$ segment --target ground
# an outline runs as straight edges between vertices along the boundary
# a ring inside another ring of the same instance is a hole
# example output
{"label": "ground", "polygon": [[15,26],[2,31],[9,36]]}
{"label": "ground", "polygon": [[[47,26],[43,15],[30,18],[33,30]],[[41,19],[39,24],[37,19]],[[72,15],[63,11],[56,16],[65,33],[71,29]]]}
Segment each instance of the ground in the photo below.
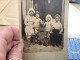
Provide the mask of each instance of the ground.
{"label": "ground", "polygon": [[25,43],[24,51],[25,53],[29,53],[40,52],[55,52],[63,50],[62,49],[62,47],[60,45],[59,47],[55,46],[54,47],[52,46],[46,46],[35,44],[33,44],[32,42],[31,47],[28,47],[27,41],[25,41],[24,45]]}

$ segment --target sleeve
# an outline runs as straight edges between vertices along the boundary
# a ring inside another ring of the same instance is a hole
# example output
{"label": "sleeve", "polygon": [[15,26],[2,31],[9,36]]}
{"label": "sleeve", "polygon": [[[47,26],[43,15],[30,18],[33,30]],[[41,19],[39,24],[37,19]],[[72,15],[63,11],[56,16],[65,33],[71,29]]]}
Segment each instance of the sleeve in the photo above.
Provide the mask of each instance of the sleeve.
{"label": "sleeve", "polygon": [[24,23],[26,26],[28,22],[27,19],[28,21],[27,17],[25,17]]}
{"label": "sleeve", "polygon": [[53,23],[51,21],[51,25],[50,23],[51,28],[53,28]]}
{"label": "sleeve", "polygon": [[36,20],[34,16],[32,27],[33,25],[33,30],[35,27],[35,20]]}
{"label": "sleeve", "polygon": [[34,26],[35,22],[36,18],[34,16],[33,23]]}

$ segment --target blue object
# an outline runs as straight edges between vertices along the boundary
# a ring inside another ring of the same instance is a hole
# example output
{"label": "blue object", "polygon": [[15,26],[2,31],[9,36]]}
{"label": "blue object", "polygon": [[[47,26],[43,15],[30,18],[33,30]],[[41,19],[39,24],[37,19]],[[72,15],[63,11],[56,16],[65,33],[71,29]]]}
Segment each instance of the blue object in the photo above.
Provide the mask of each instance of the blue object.
{"label": "blue object", "polygon": [[80,0],[76,0],[76,2],[69,1],[71,2],[69,3],[80,3]]}
{"label": "blue object", "polygon": [[[68,22],[68,60],[80,60],[80,28],[79,27],[77,28],[76,26],[80,26],[80,16],[79,18],[80,14],[80,10],[79,10],[71,4],[69,4],[69,13],[68,17],[69,15]],[[74,28],[76,27],[76,29]],[[75,11],[76,11],[76,12],[75,13]],[[75,17],[74,18],[74,16],[75,16]],[[76,18],[77,18],[77,19],[76,20]],[[75,22],[76,22],[76,23],[75,24]],[[78,22],[79,22],[79,23],[78,24]]]}
{"label": "blue object", "polygon": [[80,3],[80,0],[76,0],[76,3]]}
{"label": "blue object", "polygon": [[80,38],[68,38],[68,60],[80,60]]}

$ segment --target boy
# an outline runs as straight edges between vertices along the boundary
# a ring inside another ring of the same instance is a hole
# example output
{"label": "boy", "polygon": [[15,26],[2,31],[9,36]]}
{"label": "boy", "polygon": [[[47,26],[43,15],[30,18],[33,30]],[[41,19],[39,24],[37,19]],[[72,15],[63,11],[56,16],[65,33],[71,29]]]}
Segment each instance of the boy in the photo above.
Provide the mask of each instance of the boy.
{"label": "boy", "polygon": [[39,13],[40,14],[37,10],[35,13],[35,16],[36,18],[34,22],[35,34],[37,34],[39,30],[41,23],[42,25],[42,20],[38,17],[40,17]]}
{"label": "boy", "polygon": [[[56,14],[54,18],[55,18],[55,23],[53,24],[53,28],[55,28],[53,29],[53,40],[52,41],[54,43],[53,45],[56,44],[59,47],[59,45],[61,45],[62,42],[61,40],[62,40],[62,32],[63,32],[63,27],[62,27],[62,24],[60,23],[60,15],[58,14]],[[53,40],[55,40],[54,42]],[[55,42],[55,43],[54,43]]]}
{"label": "boy", "polygon": [[[41,28],[42,20],[38,17],[40,17],[40,14],[37,10],[35,13],[35,18],[34,25],[35,35],[35,39],[37,39],[37,44],[38,42],[38,37],[39,29]],[[35,43],[35,40],[34,41]]]}

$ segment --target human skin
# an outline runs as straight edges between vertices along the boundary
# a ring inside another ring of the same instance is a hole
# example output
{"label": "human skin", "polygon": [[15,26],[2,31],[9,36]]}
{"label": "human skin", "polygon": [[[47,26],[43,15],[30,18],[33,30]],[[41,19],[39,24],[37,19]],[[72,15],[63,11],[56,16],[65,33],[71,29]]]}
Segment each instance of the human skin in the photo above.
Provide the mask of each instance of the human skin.
{"label": "human skin", "polygon": [[[22,56],[24,44],[19,42],[19,29],[14,27],[6,26],[8,27],[5,27],[1,29],[0,30],[0,60],[8,60],[14,57],[21,58],[22,60]],[[16,59],[15,58],[15,60],[16,60]]]}

